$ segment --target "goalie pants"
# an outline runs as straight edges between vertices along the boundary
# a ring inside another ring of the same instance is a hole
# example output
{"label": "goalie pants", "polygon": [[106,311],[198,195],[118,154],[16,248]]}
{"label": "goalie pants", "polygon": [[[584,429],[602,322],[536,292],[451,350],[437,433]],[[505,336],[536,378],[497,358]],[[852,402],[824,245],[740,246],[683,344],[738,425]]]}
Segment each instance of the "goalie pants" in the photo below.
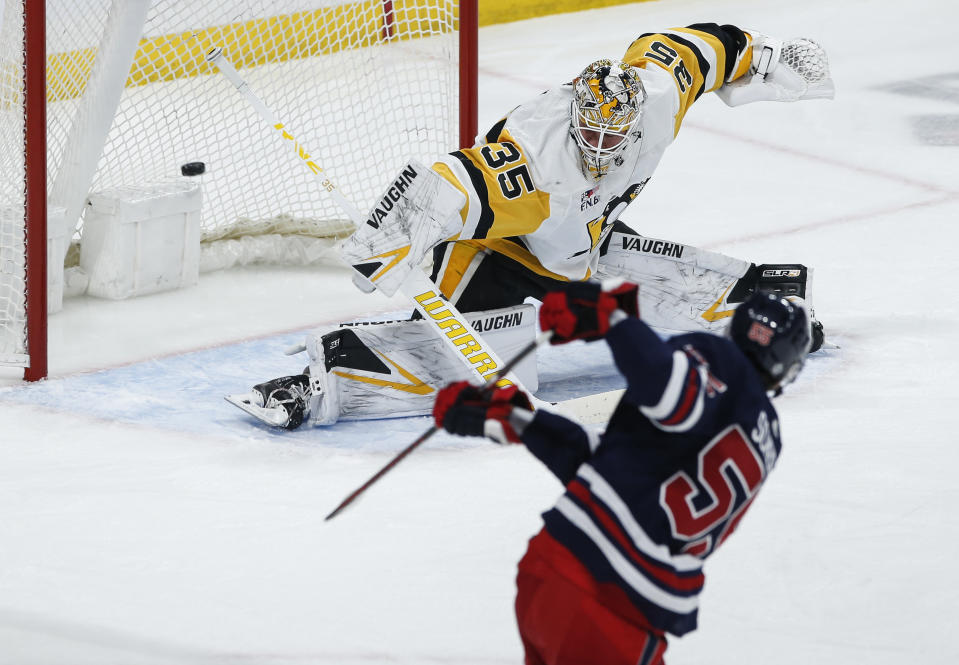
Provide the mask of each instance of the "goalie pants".
{"label": "goalie pants", "polygon": [[515,608],[520,635],[524,646],[526,665],[581,665],[585,663],[601,663],[605,665],[662,665],[667,643],[664,634],[646,625],[644,619],[635,612],[629,618],[600,603],[588,590],[598,583],[573,555],[544,530],[530,540],[527,552],[519,564]]}
{"label": "goalie pants", "polygon": [[562,287],[566,282],[539,275],[514,260],[496,252],[489,251],[478,245],[467,242],[449,242],[441,244],[434,249],[432,280],[439,285],[441,292],[462,312],[483,311],[521,305],[528,296],[541,301],[546,293]]}

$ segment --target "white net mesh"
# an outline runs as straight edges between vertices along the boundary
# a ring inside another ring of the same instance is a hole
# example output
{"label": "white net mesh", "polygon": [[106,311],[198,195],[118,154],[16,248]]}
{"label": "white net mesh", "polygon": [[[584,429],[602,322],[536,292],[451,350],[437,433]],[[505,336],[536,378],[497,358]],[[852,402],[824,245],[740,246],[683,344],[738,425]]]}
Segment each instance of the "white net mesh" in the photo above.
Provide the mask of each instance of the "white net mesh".
{"label": "white net mesh", "polygon": [[817,83],[826,79],[829,75],[828,60],[824,49],[817,43],[808,39],[803,38],[784,42],[780,58],[783,63],[801,76],[810,84]]}
{"label": "white net mesh", "polygon": [[[346,196],[362,209],[371,205],[382,185],[411,155],[425,157],[455,148],[457,71],[454,4],[445,0],[395,3],[391,39],[384,28],[385,5],[382,1],[357,3],[247,0],[207,4],[156,0],[149,11],[143,35],[90,189],[95,190],[178,175],[181,163],[205,161],[203,231],[205,240],[277,231],[322,236],[347,232],[349,227],[335,221],[343,216],[322,192],[317,178],[300,164],[290,148],[269,129],[228,82],[204,61],[205,52],[219,45],[255,91],[326,170]],[[59,170],[57,150],[66,142],[53,136],[70,130],[64,119],[73,117],[89,64],[89,45],[76,41],[74,26],[108,12],[109,0],[86,0],[86,4],[103,6],[96,11],[61,2],[61,13],[48,17],[48,25],[62,24],[62,31],[48,29],[48,51],[57,54],[49,85],[59,93],[51,103],[51,175]]]}
{"label": "white net mesh", "polygon": [[[213,0],[205,3],[170,0],[46,0],[48,205],[66,209],[65,227],[54,231],[82,245],[84,203],[91,192],[179,178],[181,164],[204,161],[201,232],[204,242],[216,241],[261,236],[311,239],[299,251],[287,242],[274,259],[298,261],[318,254],[315,238],[343,237],[353,229],[288,143],[266,124],[227,80],[204,59],[213,46],[220,46],[251,87],[360,211],[369,208],[389,178],[411,157],[426,161],[458,147],[458,71],[457,4],[452,0]],[[0,125],[0,212],[3,255],[0,276],[0,354],[18,346],[5,340],[23,335],[10,321],[23,319],[23,116],[21,106],[22,0],[0,0],[3,11],[0,39]],[[200,262],[206,268],[225,267],[229,262]]]}
{"label": "white net mesh", "polygon": [[0,175],[0,276],[0,364],[22,364],[26,359],[25,278],[25,241],[24,138],[22,29],[23,19],[23,7],[20,0],[0,0]]}

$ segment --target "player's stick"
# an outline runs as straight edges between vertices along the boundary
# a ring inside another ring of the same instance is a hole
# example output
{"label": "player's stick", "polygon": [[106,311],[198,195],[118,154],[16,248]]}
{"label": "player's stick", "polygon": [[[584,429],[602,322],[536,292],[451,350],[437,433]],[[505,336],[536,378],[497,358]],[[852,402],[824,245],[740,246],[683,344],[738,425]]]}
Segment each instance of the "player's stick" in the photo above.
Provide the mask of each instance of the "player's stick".
{"label": "player's stick", "polygon": [[[326,516],[325,521],[329,521],[348,506],[371,486],[387,473],[414,450],[430,438],[438,431],[438,427],[434,424],[415,440],[395,456],[375,474],[350,494],[330,513]],[[502,367],[501,373],[504,375],[510,371],[540,345],[550,339],[553,331],[548,330],[541,333]],[[493,376],[488,379],[481,389],[484,393],[488,393],[496,384],[499,376]]]}
{"label": "player's stick", "polygon": [[[505,378],[521,387],[520,382],[515,375],[502,371],[503,363],[489,344],[476,332],[470,333],[475,344],[467,344],[460,340],[459,345],[446,333],[450,330],[474,330],[465,318],[439,291],[435,284],[420,269],[415,269],[400,287],[403,293],[412,300],[415,307],[452,353],[479,379],[485,381],[492,375]],[[311,156],[264,103],[256,95],[219,47],[215,47],[207,53],[206,58],[224,74],[264,120],[278,132],[285,140],[290,142],[295,153],[308,168],[322,179],[321,184],[341,209],[358,227],[366,222],[366,218],[339,190]],[[452,328],[451,319],[459,324],[460,328]],[[438,320],[440,312],[444,327],[440,327]]]}

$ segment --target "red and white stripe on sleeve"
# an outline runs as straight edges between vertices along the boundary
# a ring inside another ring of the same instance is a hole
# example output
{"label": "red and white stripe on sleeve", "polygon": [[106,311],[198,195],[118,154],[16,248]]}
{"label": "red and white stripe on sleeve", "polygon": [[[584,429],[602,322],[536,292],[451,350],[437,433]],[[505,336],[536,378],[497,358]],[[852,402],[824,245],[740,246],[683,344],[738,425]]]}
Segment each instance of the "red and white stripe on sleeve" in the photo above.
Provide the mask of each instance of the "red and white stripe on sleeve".
{"label": "red and white stripe on sleeve", "polygon": [[675,350],[672,357],[673,363],[671,373],[659,402],[652,406],[640,406],[640,411],[656,426],[666,432],[685,432],[695,426],[702,414],[708,377],[706,368],[697,363],[691,363],[688,355],[682,351]]}

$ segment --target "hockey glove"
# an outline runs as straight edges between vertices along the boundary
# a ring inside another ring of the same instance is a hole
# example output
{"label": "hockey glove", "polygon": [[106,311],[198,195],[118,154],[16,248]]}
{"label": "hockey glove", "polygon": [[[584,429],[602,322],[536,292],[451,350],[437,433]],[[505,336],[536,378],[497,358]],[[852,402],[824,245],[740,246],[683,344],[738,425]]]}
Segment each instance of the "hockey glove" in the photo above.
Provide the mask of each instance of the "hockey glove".
{"label": "hockey glove", "polygon": [[451,433],[463,436],[484,436],[502,444],[511,443],[521,443],[521,434],[533,417],[531,402],[527,395],[514,385],[496,388],[489,391],[461,381],[449,385],[438,393],[434,406],[433,415],[437,426]]}
{"label": "hockey glove", "polygon": [[828,60],[824,49],[813,40],[802,38],[785,41],[751,31],[752,43],[752,62],[747,74],[731,82],[727,82],[717,91],[717,95],[728,105],[733,107],[757,101],[792,101],[823,98],[832,99],[835,91],[829,70]]}
{"label": "hockey glove", "polygon": [[340,247],[341,256],[354,270],[353,281],[362,291],[369,292],[376,288],[388,296],[395,294],[409,274],[420,267],[428,252],[438,243],[455,236],[463,227],[459,212],[466,204],[466,198],[460,191],[436,172],[413,160],[406,165],[370,212],[368,218]]}
{"label": "hockey glove", "polygon": [[[590,341],[601,339],[611,327],[611,319],[618,320],[624,316],[638,317],[638,285],[620,280],[609,280],[603,283],[591,282],[572,282],[562,290],[546,293],[539,315],[541,330],[553,330],[552,344],[560,344],[579,339]],[[614,316],[617,311],[622,313]]]}

